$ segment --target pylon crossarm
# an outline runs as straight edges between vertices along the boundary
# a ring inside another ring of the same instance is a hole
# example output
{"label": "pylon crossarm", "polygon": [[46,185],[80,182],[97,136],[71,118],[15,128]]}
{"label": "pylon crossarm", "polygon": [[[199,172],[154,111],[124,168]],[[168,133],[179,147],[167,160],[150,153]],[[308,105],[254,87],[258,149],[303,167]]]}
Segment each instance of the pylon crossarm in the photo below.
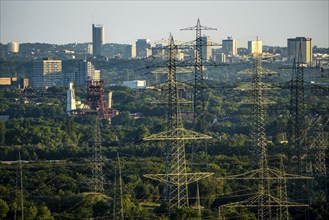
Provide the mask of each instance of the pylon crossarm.
{"label": "pylon crossarm", "polygon": [[217,179],[221,180],[226,179],[224,180],[237,179],[257,179],[258,181],[259,177],[259,169],[255,170],[252,170],[252,171],[241,174],[234,175],[228,176],[218,177]]}
{"label": "pylon crossarm", "polygon": [[[188,101],[184,99],[179,99],[177,102],[178,104],[183,105],[189,105],[193,102],[189,101]],[[150,102],[148,103],[163,105],[168,104],[162,101],[152,101],[154,102]]]}
{"label": "pylon crossarm", "polygon": [[180,29],[181,31],[186,30],[218,30],[215,28],[203,26],[200,25],[200,22],[199,19],[196,26],[194,26]]}
{"label": "pylon crossarm", "polygon": [[258,202],[260,195],[257,195],[253,196],[243,201],[238,202],[230,203],[220,206],[220,207],[224,208],[225,207],[249,207],[254,204],[255,206],[253,207],[257,207]]}
{"label": "pylon crossarm", "polygon": [[[200,30],[218,30],[215,28],[208,27],[202,26],[200,26]],[[191,27],[180,29],[181,31],[186,30],[196,30],[197,26],[193,26]]]}
{"label": "pylon crossarm", "polygon": [[[277,72],[267,69],[261,68],[258,70],[258,74],[265,75],[270,75],[277,74]],[[252,69],[248,69],[241,71],[238,72],[238,74],[242,74],[253,75],[255,74],[255,70],[253,67]]]}
{"label": "pylon crossarm", "polygon": [[189,184],[205,178],[212,176],[215,173],[201,172],[199,173],[181,173],[174,174],[176,173],[170,174],[147,174],[143,175],[144,177],[168,184],[173,185],[181,184],[182,183],[176,180],[179,179],[183,178],[187,181],[184,183]]}
{"label": "pylon crossarm", "polygon": [[260,179],[285,179],[289,180],[290,179],[313,179],[313,177],[297,175],[284,173],[278,170],[273,169],[269,168],[266,168],[265,171],[267,175],[263,178],[261,178],[260,174],[261,170],[259,169],[254,170],[242,174],[220,177],[216,178],[221,180],[224,179],[228,180],[233,179],[259,180]]}
{"label": "pylon crossarm", "polygon": [[[193,86],[184,82],[176,82],[176,86],[178,90],[185,89],[189,89],[193,87]],[[168,82],[164,82],[166,83],[162,83],[154,86],[157,88],[163,90],[167,90],[169,89],[169,85]]]}
{"label": "pylon crossarm", "polygon": [[282,179],[280,178],[288,180],[291,179],[313,179],[313,177],[307,176],[298,175],[285,173],[281,171],[269,168],[267,168],[269,176],[272,179]]}
{"label": "pylon crossarm", "polygon": [[[269,100],[271,99],[265,98],[264,97],[263,102],[262,104],[267,105],[272,105],[278,103],[274,101]],[[248,104],[252,105],[250,104],[255,104],[255,100],[253,99],[244,99],[239,103],[242,104]]]}
{"label": "pylon crossarm", "polygon": [[185,128],[180,127],[179,128],[175,128],[167,131],[161,132],[157,134],[154,134],[144,138],[143,140],[148,141],[154,141],[173,140],[193,140],[210,139],[213,137],[196,132],[184,129]]}
{"label": "pylon crossarm", "polygon": [[[185,64],[177,64],[176,71],[176,73],[189,73],[193,71],[193,69],[192,68],[187,66],[187,64],[183,63]],[[165,65],[161,66],[161,67],[151,71],[150,73],[155,74],[167,74],[168,70],[168,67]],[[190,64],[189,64],[190,66],[192,65]],[[179,66],[181,65],[182,67]]]}
{"label": "pylon crossarm", "polygon": [[[249,83],[242,83],[242,84],[234,88],[233,90],[248,91],[252,90],[253,89],[250,85]],[[262,90],[272,90],[276,89],[278,90],[281,88],[277,87],[276,87],[269,83],[262,83]]]}
{"label": "pylon crossarm", "polygon": [[[297,203],[298,202],[280,201],[279,199],[268,194],[264,195],[261,195],[257,194],[243,201],[231,203],[220,206],[221,207],[242,207],[240,208],[249,207],[270,207],[308,207],[308,205],[307,204]],[[263,201],[267,201],[267,202],[263,204],[259,204],[259,202],[257,202],[261,200]]]}

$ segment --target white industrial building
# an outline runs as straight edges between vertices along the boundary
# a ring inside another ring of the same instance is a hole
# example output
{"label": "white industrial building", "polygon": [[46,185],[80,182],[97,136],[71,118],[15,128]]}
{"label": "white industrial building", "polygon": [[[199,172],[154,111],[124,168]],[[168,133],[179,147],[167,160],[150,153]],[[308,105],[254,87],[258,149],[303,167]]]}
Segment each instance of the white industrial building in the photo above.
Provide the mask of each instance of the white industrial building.
{"label": "white industrial building", "polygon": [[73,86],[74,85],[73,82],[70,82],[69,85],[69,87],[67,91],[67,105],[66,112],[69,116],[73,110],[76,110],[76,103],[75,94]]}
{"label": "white industrial building", "polygon": [[132,89],[139,89],[146,88],[146,80],[135,80],[131,81],[123,81],[123,85],[131,88]]}

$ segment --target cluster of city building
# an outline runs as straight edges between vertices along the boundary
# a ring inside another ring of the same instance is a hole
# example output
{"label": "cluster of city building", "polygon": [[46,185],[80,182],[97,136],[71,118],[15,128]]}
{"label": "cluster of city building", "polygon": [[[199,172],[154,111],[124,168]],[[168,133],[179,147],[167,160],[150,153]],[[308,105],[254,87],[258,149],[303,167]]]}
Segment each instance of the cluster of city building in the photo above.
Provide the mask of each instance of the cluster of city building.
{"label": "cluster of city building", "polygon": [[[220,62],[225,62],[233,63],[241,58],[238,54],[238,45],[237,40],[233,39],[232,37],[222,40],[221,48],[213,48],[214,43],[211,40],[209,36],[202,36],[201,40],[205,46],[202,51],[202,56],[204,60],[212,60]],[[287,38],[287,51],[286,60],[292,62],[298,52],[299,45],[301,44],[304,63],[310,66],[312,65],[313,58],[312,49],[312,39],[308,37]],[[161,44],[156,44],[152,48],[150,39],[138,39],[135,45],[127,45],[124,57],[129,58],[144,58],[157,55],[164,56],[164,53]],[[105,56],[109,55],[109,49],[105,44],[105,37],[104,26],[100,25],[92,25],[93,35],[93,44],[88,46],[88,52],[93,54],[95,56]],[[263,53],[263,45],[261,40],[252,40],[248,42],[248,46],[247,50],[248,54],[259,53]],[[183,60],[187,57],[193,57],[194,52],[193,49],[182,49],[178,51],[177,59]]]}
{"label": "cluster of city building", "polygon": [[[51,58],[45,58],[41,59],[34,60],[33,71],[33,75],[32,84],[34,88],[45,88],[55,86],[68,87],[70,84],[70,82],[74,82],[74,86],[77,88],[84,88],[87,81],[101,81],[100,70],[95,69],[95,68],[91,61],[81,60],[80,59],[73,72],[62,72],[62,60],[55,60]],[[132,80],[130,81],[123,81],[123,85],[129,87],[133,89],[138,88],[146,88],[146,80]]]}
{"label": "cluster of city building", "polygon": [[[307,37],[299,37],[287,39],[287,47],[280,50],[269,50],[270,46],[264,46],[261,40],[256,40],[248,41],[248,47],[241,53],[237,40],[230,37],[221,41],[221,45],[212,42],[209,36],[202,36],[201,41],[203,42],[202,55],[205,62],[212,60],[217,62],[230,63],[240,62],[244,59],[248,59],[248,55],[256,53],[269,53],[274,57],[276,62],[281,61],[291,63],[300,51],[302,53],[303,61],[307,66],[314,66],[314,57],[316,62],[321,61],[325,66],[329,66],[329,54],[325,57],[314,56],[312,52],[312,39]],[[46,58],[40,59],[34,59],[33,72],[33,78],[31,79],[33,87],[38,88],[44,87],[59,86],[67,87],[71,81],[74,82],[76,87],[84,87],[87,80],[100,80],[100,71],[95,69],[94,65],[89,61],[80,58],[80,60],[74,71],[68,73],[62,71],[62,59],[56,59]],[[124,45],[124,50],[117,54],[113,54],[113,44],[105,44],[105,31],[103,25],[98,25],[92,24],[92,44],[87,42],[85,50],[85,58],[89,55],[88,58],[95,59],[104,59],[104,57],[112,57],[115,55],[120,57],[129,59],[133,58],[140,59],[152,56],[162,58],[166,56],[165,52],[161,44],[156,44],[152,46],[150,39],[138,39],[135,45]],[[177,60],[193,59],[195,52],[193,46],[185,49],[178,49]],[[8,52],[12,54],[19,53],[20,45],[16,42],[12,42],[7,45]],[[0,84],[8,85],[11,84],[11,78],[1,79]],[[65,54],[69,52],[74,55],[75,51],[65,50]]]}
{"label": "cluster of city building", "polygon": [[[92,24],[92,43],[82,44],[83,51],[79,45],[79,57],[75,57],[78,53],[73,47],[61,47],[65,56],[56,56],[57,50],[47,50],[46,53],[35,56],[39,49],[34,50],[31,52],[33,59],[33,77],[29,79],[25,78],[19,79],[16,77],[4,77],[0,78],[0,88],[27,88],[30,84],[35,88],[45,88],[54,86],[67,87],[67,107],[66,112],[69,114],[77,114],[81,115],[98,114],[104,119],[109,120],[119,113],[112,106],[112,91],[104,91],[104,82],[101,78],[100,70],[97,70],[91,61],[96,60],[110,59],[115,57],[126,59],[142,59],[150,57],[166,58],[165,50],[162,44],[158,43],[151,44],[150,39],[137,39],[135,45],[123,45],[105,44],[105,35],[104,26]],[[291,64],[300,52],[302,55],[303,63],[308,66],[329,66],[329,54],[313,54],[312,39],[308,37],[299,37],[287,39],[287,48],[264,46],[262,41],[258,39],[249,41],[247,48],[238,48],[238,41],[230,36],[219,44],[212,42],[209,36],[202,36],[201,39],[202,45],[202,58],[205,62],[212,61],[224,63],[238,63],[250,58],[250,54],[267,54],[275,58],[272,62],[280,62]],[[177,60],[189,60],[194,59],[195,53],[195,49],[192,45],[188,47],[178,49],[177,56]],[[62,62],[65,58],[70,59],[79,59],[73,71],[63,71],[62,66]],[[123,85],[127,86],[133,89],[142,88],[146,87],[146,80],[134,80],[132,81],[124,81]],[[87,98],[85,103],[76,100],[75,95],[74,88],[87,88]],[[20,55],[20,46],[18,42],[12,42],[7,44],[7,48],[8,54],[15,55]],[[47,58],[41,58],[48,54],[54,55],[57,59]]]}
{"label": "cluster of city building", "polygon": [[[247,49],[239,51],[237,40],[230,37],[221,41],[221,45],[212,42],[209,36],[202,36],[201,40],[205,46],[203,47],[202,54],[204,60],[214,60],[214,61],[231,63],[238,62],[246,57],[244,55],[252,54],[256,52],[260,53],[265,52],[271,52],[272,54],[277,56],[277,60],[283,61],[292,62],[298,52],[299,44],[301,45],[304,63],[310,66],[313,65],[312,39],[308,37],[299,37],[287,39],[287,47],[279,51],[265,51],[270,46],[263,46],[262,40],[254,40],[248,41]],[[85,55],[91,56],[97,58],[111,58],[116,57],[130,59],[137,58],[137,59],[150,57],[151,56],[156,56],[160,57],[165,55],[162,45],[156,42],[152,45],[150,39],[137,39],[134,45],[122,44],[123,45],[115,44],[105,44],[105,27],[102,25],[98,25],[92,24],[92,43],[87,43],[84,45],[85,49]],[[177,57],[180,60],[189,59],[193,58],[194,52],[193,47],[185,49],[179,49]],[[7,49],[9,53],[19,53],[20,46],[18,42],[11,42],[7,44]],[[76,51],[66,49],[62,52],[67,55],[68,58],[76,58],[75,55]],[[121,47],[117,52],[115,47]],[[245,49],[242,46],[241,49]]]}
{"label": "cluster of city building", "polygon": [[55,60],[51,58],[40,59],[34,60],[33,71],[33,87],[38,88],[48,87],[55,86],[62,86],[67,87],[71,81],[74,82],[76,87],[84,87],[87,80],[93,80],[95,81],[100,80],[100,70],[96,70],[94,66],[90,61],[84,60],[80,60],[73,72],[62,72],[62,60]]}

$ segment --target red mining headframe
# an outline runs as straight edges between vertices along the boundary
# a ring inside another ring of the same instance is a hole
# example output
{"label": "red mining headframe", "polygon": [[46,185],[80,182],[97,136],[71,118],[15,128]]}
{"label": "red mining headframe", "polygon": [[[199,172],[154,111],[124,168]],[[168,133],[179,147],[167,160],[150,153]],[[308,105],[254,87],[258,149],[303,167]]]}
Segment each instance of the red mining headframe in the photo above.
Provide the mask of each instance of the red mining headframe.
{"label": "red mining headframe", "polygon": [[101,80],[91,80],[87,81],[87,104],[90,108],[92,110],[96,110],[99,115],[102,119],[110,121],[111,119],[110,109],[106,106],[104,92],[104,87],[105,81]]}

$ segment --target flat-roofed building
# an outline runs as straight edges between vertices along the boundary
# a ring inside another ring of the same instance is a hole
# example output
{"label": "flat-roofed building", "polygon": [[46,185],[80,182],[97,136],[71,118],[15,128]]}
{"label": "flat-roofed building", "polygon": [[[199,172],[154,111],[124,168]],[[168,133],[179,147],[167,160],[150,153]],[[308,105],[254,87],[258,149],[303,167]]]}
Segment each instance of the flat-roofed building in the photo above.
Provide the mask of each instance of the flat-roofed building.
{"label": "flat-roofed building", "polygon": [[209,36],[203,36],[201,37],[202,45],[203,45],[202,48],[202,59],[205,60],[210,60],[212,57],[212,50],[211,41]]}
{"label": "flat-roofed building", "polygon": [[15,88],[24,89],[28,87],[29,85],[29,80],[28,78],[24,78],[8,77],[0,77],[0,88],[3,89],[8,89]]}
{"label": "flat-roofed building", "polygon": [[298,57],[299,52],[301,52],[302,58],[302,62],[307,65],[310,66],[312,65],[312,56],[313,58],[312,49],[312,38],[304,37],[298,37],[294,38],[291,38],[287,39],[287,57],[288,61],[292,63],[296,57],[296,62]]}
{"label": "flat-roofed building", "polygon": [[36,88],[46,87],[57,86],[62,86],[62,61],[60,60],[54,60],[51,58],[44,58],[46,59],[42,59],[34,60],[33,71],[33,86]]}
{"label": "flat-roofed building", "polygon": [[75,69],[74,72],[65,74],[63,81],[64,86],[68,86],[71,81],[73,81],[75,86],[78,87],[82,87],[86,86],[86,81],[89,80],[100,80],[100,70],[96,70],[94,66],[90,61],[84,60],[80,60]]}
{"label": "flat-roofed building", "polygon": [[132,89],[138,89],[145,88],[146,86],[146,81],[144,80],[134,80],[130,81],[123,81],[123,85],[131,88]]}
{"label": "flat-roofed building", "polygon": [[105,42],[105,29],[103,25],[97,25],[93,24],[92,27],[92,31],[93,51],[93,55],[96,56],[101,56],[102,54],[102,47]]}
{"label": "flat-roofed building", "polygon": [[136,45],[127,45],[125,49],[125,57],[129,59],[131,58],[135,58],[136,56]]}
{"label": "flat-roofed building", "polygon": [[234,38],[233,40],[232,37],[228,37],[227,39],[223,40],[222,41],[222,52],[226,55],[237,56],[237,42]]}
{"label": "flat-roofed building", "polygon": [[248,41],[248,50],[249,54],[262,54],[262,41],[258,40],[253,40],[255,41]]}
{"label": "flat-roofed building", "polygon": [[136,57],[139,58],[145,58],[151,55],[152,55],[150,40],[148,39],[138,39],[136,42]]}

